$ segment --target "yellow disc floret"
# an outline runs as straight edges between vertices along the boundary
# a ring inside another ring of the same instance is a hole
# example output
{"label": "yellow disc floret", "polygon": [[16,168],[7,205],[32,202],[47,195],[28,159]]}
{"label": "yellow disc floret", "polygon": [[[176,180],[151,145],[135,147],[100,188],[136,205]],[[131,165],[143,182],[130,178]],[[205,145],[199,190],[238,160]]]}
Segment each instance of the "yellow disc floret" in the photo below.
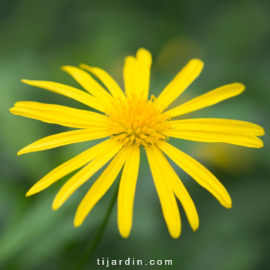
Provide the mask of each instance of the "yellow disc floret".
{"label": "yellow disc floret", "polygon": [[114,138],[118,141],[122,141],[126,145],[134,144],[148,146],[155,144],[159,140],[165,140],[166,136],[162,135],[162,132],[169,129],[170,125],[167,121],[170,119],[170,115],[162,114],[165,108],[163,105],[156,102],[156,98],[152,95],[150,100],[147,101],[141,94],[140,96],[130,93],[132,94],[127,94],[127,99],[123,100],[119,99],[114,101],[111,106],[107,111],[110,121],[110,130]]}

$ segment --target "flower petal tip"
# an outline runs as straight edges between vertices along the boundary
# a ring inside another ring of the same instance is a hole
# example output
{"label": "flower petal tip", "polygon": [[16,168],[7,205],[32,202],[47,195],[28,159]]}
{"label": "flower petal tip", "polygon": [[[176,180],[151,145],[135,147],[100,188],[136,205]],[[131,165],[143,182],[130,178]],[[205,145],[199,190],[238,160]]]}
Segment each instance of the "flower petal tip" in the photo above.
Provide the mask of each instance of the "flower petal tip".
{"label": "flower petal tip", "polygon": [[23,154],[25,154],[25,152],[23,148],[22,150],[21,150],[18,152],[17,153],[18,157],[19,156]]}
{"label": "flower petal tip", "polygon": [[41,191],[42,190],[44,189],[41,189],[39,185],[38,186],[36,182],[36,184],[30,188],[26,194],[26,197],[33,195]]}
{"label": "flower petal tip", "polygon": [[257,136],[257,143],[252,147],[256,148],[260,148],[264,147],[264,145],[263,141],[259,138]]}
{"label": "flower petal tip", "polygon": [[66,66],[62,66],[60,69],[70,74],[72,74],[72,70],[73,71],[77,69],[79,68],[73,66],[65,65]]}
{"label": "flower petal tip", "polygon": [[23,79],[20,81],[27,84],[31,84],[31,80]]}
{"label": "flower petal tip", "polygon": [[199,222],[198,224],[194,225],[191,227],[193,231],[193,232],[197,231],[197,230],[199,227]]}
{"label": "flower petal tip", "polygon": [[76,215],[75,217],[73,225],[74,223],[74,227],[78,227],[82,225],[81,224],[83,223],[83,220],[79,219]]}
{"label": "flower petal tip", "polygon": [[32,192],[31,188],[25,195],[27,197],[28,197],[34,194],[36,192]]}
{"label": "flower petal tip", "polygon": [[137,58],[138,57],[142,54],[147,56],[151,61],[152,56],[151,58],[151,54],[150,51],[149,51],[146,49],[142,47],[140,48],[139,48],[136,54]]}
{"label": "flower petal tip", "polygon": [[26,194],[26,197],[28,197],[37,193],[41,191],[43,189],[39,189],[41,188],[37,185],[37,183],[29,189]]}
{"label": "flower petal tip", "polygon": [[30,148],[27,146],[21,149],[21,150],[17,152],[18,157],[19,156],[23,154],[29,153],[30,150],[31,152],[31,148]]}
{"label": "flower petal tip", "polygon": [[61,205],[57,202],[59,201],[53,201],[52,208],[54,210],[55,210],[59,209]]}
{"label": "flower petal tip", "polygon": [[241,87],[243,90],[244,91],[246,87],[245,86],[243,83],[238,82],[235,84],[238,84],[240,88]]}
{"label": "flower petal tip", "polygon": [[226,207],[224,208],[231,209],[232,208],[232,204],[227,204],[222,206]]}
{"label": "flower petal tip", "polygon": [[177,228],[176,230],[176,227],[173,231],[173,229],[169,229],[169,232],[172,238],[177,239],[180,237],[181,233],[181,228]]}
{"label": "flower petal tip", "polygon": [[198,65],[199,65],[203,67],[204,66],[204,62],[202,60],[195,58],[193,59],[191,59],[190,62],[193,62],[197,64]]}
{"label": "flower petal tip", "polygon": [[148,50],[142,47],[140,47],[137,51],[137,53],[141,51],[146,52],[150,52]]}
{"label": "flower petal tip", "polygon": [[74,227],[77,228],[82,224],[80,223],[75,223],[74,221]]}
{"label": "flower petal tip", "polygon": [[178,239],[180,237],[180,233],[176,233],[172,234],[171,232],[171,237],[174,239]]}
{"label": "flower petal tip", "polygon": [[69,66],[65,65],[67,66],[61,66],[61,68],[59,69],[66,71],[69,69]]}
{"label": "flower petal tip", "polygon": [[129,237],[130,233],[130,231],[119,231],[121,236],[126,239]]}
{"label": "flower petal tip", "polygon": [[232,83],[231,85],[238,88],[239,93],[238,94],[238,95],[242,93],[246,88],[245,85],[239,82],[234,82],[236,83]]}
{"label": "flower petal tip", "polygon": [[8,110],[13,114],[14,114],[15,107],[13,107]]}
{"label": "flower petal tip", "polygon": [[82,69],[86,69],[89,70],[91,67],[85,64],[81,63],[80,65],[79,63],[79,67]]}

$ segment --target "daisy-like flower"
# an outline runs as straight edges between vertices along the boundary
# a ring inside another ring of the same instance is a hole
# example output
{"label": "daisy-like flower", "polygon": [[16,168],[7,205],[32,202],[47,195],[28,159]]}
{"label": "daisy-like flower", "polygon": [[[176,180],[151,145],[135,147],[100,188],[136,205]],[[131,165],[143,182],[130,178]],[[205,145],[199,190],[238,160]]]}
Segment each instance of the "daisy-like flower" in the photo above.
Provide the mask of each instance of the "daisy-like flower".
{"label": "daisy-like flower", "polygon": [[[61,68],[71,75],[87,92],[65,85],[56,82],[23,80],[24,83],[45,89],[69,97],[89,106],[100,113],[57,105],[34,102],[19,102],[10,110],[14,114],[77,129],[46,137],[31,144],[19,151],[18,155],[57,147],[74,143],[105,138],[104,141],[85,151],[51,171],[40,180],[26,193],[27,197],[41,191],[68,174],[79,168],[84,167],[68,180],[62,187],[54,199],[52,207],[56,210],[83,184],[110,161],[108,165],[84,197],[77,210],[74,221],[76,227],[81,225],[88,214],[94,206],[110,187],[123,167],[118,194],[118,225],[120,233],[123,237],[128,237],[132,226],[134,197],[139,168],[141,150],[146,152],[156,189],[160,200],[162,210],[169,232],[173,238],[178,238],[181,231],[181,222],[176,197],[182,203],[191,227],[195,231],[199,225],[199,220],[196,208],[189,194],[167,159],[167,156],[203,187],[209,191],[225,208],[231,208],[232,204],[230,196],[224,187],[212,173],[194,159],[168,143],[169,137],[202,142],[219,142],[257,148],[263,147],[263,143],[257,136],[265,135],[263,128],[255,124],[243,121],[212,118],[198,118],[179,120],[170,119],[213,105],[221,101],[240,94],[244,91],[245,87],[242,83],[234,83],[223,86],[206,93],[170,110],[165,110],[201,73],[203,66],[203,61],[196,59],[191,59],[167,86],[156,99],[153,95],[148,100],[149,92],[150,70],[152,59],[150,52],[142,48],[137,51],[136,57],[130,56],[125,58],[124,72],[125,93],[121,89],[111,76],[102,69],[81,64],[79,68],[71,66],[65,66]],[[107,90],[102,87],[86,70],[95,76],[106,86]]]}

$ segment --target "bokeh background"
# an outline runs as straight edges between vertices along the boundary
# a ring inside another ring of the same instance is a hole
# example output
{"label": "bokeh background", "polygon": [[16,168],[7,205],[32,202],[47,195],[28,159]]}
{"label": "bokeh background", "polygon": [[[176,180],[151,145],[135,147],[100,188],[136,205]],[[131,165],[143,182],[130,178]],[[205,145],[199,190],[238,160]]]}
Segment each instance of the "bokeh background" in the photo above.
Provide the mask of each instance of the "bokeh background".
{"label": "bokeh background", "polygon": [[[88,142],[21,156],[16,155],[17,151],[36,140],[45,136],[66,130],[66,128],[12,115],[9,110],[16,101],[35,101],[65,105],[85,109],[84,105],[62,96],[21,83],[20,79],[51,80],[81,88],[72,78],[59,69],[63,65],[76,65],[83,63],[104,68],[123,86],[122,71],[125,55],[135,54],[138,48],[143,47],[151,51],[153,58],[150,91],[157,96],[163,88],[191,58],[201,58],[205,63],[205,68],[201,75],[173,105],[179,104],[222,85],[238,81],[246,84],[246,91],[241,95],[184,117],[218,117],[250,121],[262,125],[266,130],[264,149],[252,149],[222,144],[210,144],[171,139],[170,142],[198,160],[213,172],[227,188],[233,200],[233,208],[229,210],[222,207],[217,200],[177,167],[175,167],[195,202],[200,218],[200,227],[194,234],[190,228],[183,210],[179,204],[183,226],[181,238],[173,240],[167,230],[146,158],[143,153],[135,200],[133,229],[129,239],[122,239],[118,232],[115,206],[104,234],[92,260],[85,269],[101,269],[96,264],[96,258],[122,259],[135,258],[147,263],[151,260],[172,259],[173,266],[144,266],[140,269],[228,270],[270,269],[269,253],[270,245],[270,222],[269,211],[270,197],[269,164],[270,152],[267,132],[269,128],[270,72],[270,1],[232,0],[208,1],[190,0],[115,0],[111,1],[99,0],[78,1],[64,0],[1,0],[0,5],[0,224],[0,269],[36,269],[40,270],[73,269],[95,233],[107,210],[115,184],[96,206],[81,227],[73,228],[73,218],[78,204],[99,173],[93,177],[85,184],[57,211],[50,209],[53,199],[60,187],[69,177],[64,178],[39,194],[26,198],[25,194],[32,185],[52,169],[95,143]],[[122,266],[123,269],[138,269],[138,266]]]}

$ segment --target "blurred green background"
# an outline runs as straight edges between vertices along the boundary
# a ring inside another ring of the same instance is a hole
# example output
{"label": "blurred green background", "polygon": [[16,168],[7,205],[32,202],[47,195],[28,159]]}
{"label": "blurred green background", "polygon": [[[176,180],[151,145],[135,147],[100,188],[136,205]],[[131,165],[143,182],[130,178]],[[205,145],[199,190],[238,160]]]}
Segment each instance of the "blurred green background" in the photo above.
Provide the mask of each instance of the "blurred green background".
{"label": "blurred green background", "polygon": [[[62,96],[21,83],[20,79],[49,80],[64,83],[80,88],[72,78],[59,69],[63,65],[76,65],[83,63],[104,68],[123,86],[122,71],[125,55],[135,54],[138,48],[143,47],[151,51],[153,58],[150,90],[156,97],[189,59],[196,57],[205,61],[205,68],[201,75],[177,101],[175,105],[222,85],[238,81],[246,84],[246,91],[241,95],[211,107],[189,114],[184,117],[218,117],[250,121],[262,125],[268,131],[269,126],[270,72],[270,1],[159,0],[94,0],[90,1],[50,0],[1,0],[0,5],[0,178],[0,269],[51,269],[73,269],[96,231],[105,214],[114,189],[115,184],[95,207],[81,227],[73,228],[73,220],[77,205],[98,175],[93,177],[85,184],[57,212],[51,209],[52,200],[67,177],[39,194],[26,198],[25,194],[32,185],[52,169],[95,143],[88,142],[21,156],[16,155],[17,151],[36,140],[45,136],[66,130],[66,128],[12,115],[9,110],[15,102],[28,100],[65,105],[85,109],[84,105]],[[170,139],[170,142],[198,160],[213,172],[227,188],[233,200],[233,208],[229,210],[222,207],[215,198],[179,169],[175,167],[195,202],[200,218],[200,227],[194,234],[190,228],[183,210],[179,204],[183,226],[180,238],[175,240],[170,237],[165,224],[147,161],[143,153],[135,199],[133,228],[129,239],[122,239],[118,231],[115,206],[103,237],[93,258],[86,269],[101,269],[96,264],[96,258],[122,259],[135,258],[147,263],[151,260],[172,259],[173,266],[144,266],[140,269],[229,270],[270,269],[269,253],[270,245],[270,219],[269,214],[270,192],[269,140],[267,135],[263,137],[265,145],[264,149],[252,149],[222,144],[209,144]],[[126,267],[128,269],[139,269],[137,265]]]}

